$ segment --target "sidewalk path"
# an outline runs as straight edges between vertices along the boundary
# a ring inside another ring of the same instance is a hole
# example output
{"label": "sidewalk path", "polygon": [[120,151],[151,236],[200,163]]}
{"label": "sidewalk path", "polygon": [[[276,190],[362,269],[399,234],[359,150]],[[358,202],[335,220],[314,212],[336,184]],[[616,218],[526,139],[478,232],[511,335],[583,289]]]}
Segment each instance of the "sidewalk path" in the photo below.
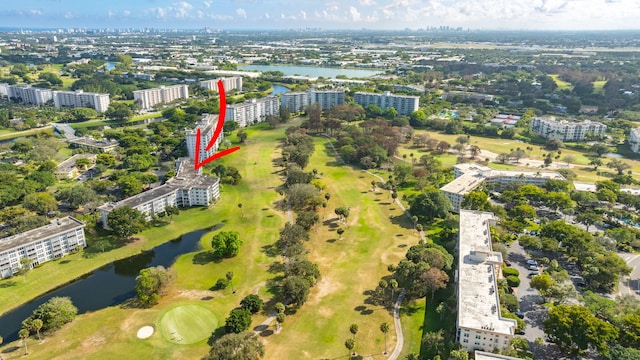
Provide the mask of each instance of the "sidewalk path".
{"label": "sidewalk path", "polygon": [[403,298],[405,294],[405,290],[403,289],[396,301],[394,308],[394,323],[396,331],[397,342],[393,352],[392,353],[389,358],[391,360],[396,360],[399,356],[402,350],[404,342],[402,327],[400,320],[400,308]]}

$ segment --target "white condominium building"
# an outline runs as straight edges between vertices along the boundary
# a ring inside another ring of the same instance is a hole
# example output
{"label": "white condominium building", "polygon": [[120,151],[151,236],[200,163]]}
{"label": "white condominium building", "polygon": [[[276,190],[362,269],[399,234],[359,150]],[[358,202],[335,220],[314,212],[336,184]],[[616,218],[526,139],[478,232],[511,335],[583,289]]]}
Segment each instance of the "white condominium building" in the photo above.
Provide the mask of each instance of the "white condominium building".
{"label": "white condominium building", "polygon": [[419,109],[419,97],[417,96],[395,95],[388,91],[381,94],[379,93],[357,92],[354,94],[354,101],[364,107],[372,104],[378,106],[384,110],[391,107],[395,108],[399,115],[403,115],[407,116]]}
{"label": "white condominium building", "polygon": [[45,105],[49,101],[53,100],[53,92],[49,89],[44,89],[32,87],[29,85],[24,86],[16,85],[9,85],[7,88],[7,95],[9,99],[18,102],[27,104],[31,104],[39,106]]}
{"label": "white condominium building", "polygon": [[459,219],[458,260],[458,268],[455,276],[458,304],[456,331],[456,341],[460,343],[462,349],[472,352],[476,350],[486,351],[501,350],[507,349],[511,340],[514,336],[518,323],[513,319],[503,318],[500,311],[500,304],[497,285],[497,279],[502,276],[501,269],[503,261],[501,253],[492,251],[490,231],[490,225],[494,224],[497,220],[492,213],[466,210],[461,210]]}
{"label": "white condominium building", "polygon": [[530,128],[532,132],[544,138],[551,139],[558,139],[567,142],[584,141],[589,134],[595,137],[604,137],[607,127],[607,126],[601,123],[587,120],[580,122],[572,122],[564,120],[559,121],[552,117],[535,117],[531,119]]}
{"label": "white condominium building", "polygon": [[259,99],[251,99],[242,103],[227,105],[225,121],[234,121],[241,127],[245,127],[256,123],[265,121],[267,116],[271,115],[278,116],[280,103],[276,96],[269,96]]}
{"label": "white condominium building", "polygon": [[111,202],[104,204],[96,209],[101,212],[101,221],[104,228],[108,228],[108,214],[115,209],[124,206],[128,206],[139,211],[145,215],[149,221],[153,214],[164,213],[167,207],[171,206],[176,207],[208,206],[220,197],[219,182],[219,178],[211,178],[201,174],[201,169],[194,171],[194,162],[188,158],[180,158],[177,162],[177,171],[176,176],[170,179],[164,184],[158,187],[133,196],[116,203]]}
{"label": "white condominium building", "polygon": [[631,129],[628,139],[628,143],[631,149],[634,153],[640,153],[640,128],[633,128],[635,129]]}
{"label": "white condominium building", "polygon": [[549,179],[562,180],[566,180],[562,175],[556,172],[523,171],[517,170],[495,170],[489,167],[473,163],[467,164],[458,164],[454,166],[454,180],[439,189],[448,197],[451,202],[454,213],[459,211],[465,195],[485,184],[491,184],[501,188],[512,182],[521,182],[524,184],[533,184],[539,186],[544,185]]}
{"label": "white condominium building", "polygon": [[345,90],[319,90],[315,89],[309,91],[310,96],[309,100],[310,104],[319,103],[321,106],[322,110],[331,109],[335,105],[339,105],[344,104],[345,100]]}
{"label": "white condominium building", "polygon": [[81,90],[74,91],[53,91],[53,98],[55,107],[59,108],[64,107],[74,108],[79,107],[92,108],[99,112],[104,112],[108,109],[110,101],[109,98],[109,94],[90,93],[86,93]]}
{"label": "white condominium building", "polygon": [[202,120],[196,124],[196,129],[189,129],[185,131],[186,135],[186,142],[189,158],[195,160],[196,151],[197,129],[201,129],[200,140],[200,147],[199,160],[201,161],[213,155],[217,151],[224,136],[222,132],[213,146],[207,151],[205,150],[209,142],[213,137],[217,123],[219,120],[219,116],[212,114],[202,114]]}
{"label": "white condominium building", "polygon": [[188,85],[174,85],[172,86],[161,86],[157,88],[135,91],[133,93],[135,102],[141,109],[145,110],[150,109],[159,104],[167,104],[179,99],[187,99],[189,96]]}
{"label": "white condominium building", "polygon": [[304,111],[308,107],[310,103],[310,92],[286,92],[281,95],[281,99],[282,103],[281,106],[287,109],[291,112],[295,113]]}
{"label": "white condominium building", "polygon": [[9,85],[6,83],[0,83],[0,97],[7,97],[8,95],[8,89]]}
{"label": "white condominium building", "polygon": [[239,92],[243,91],[242,90],[243,82],[243,78],[239,76],[235,77],[223,77],[209,80],[201,81],[200,84],[202,88],[213,91],[217,92],[218,88],[217,84],[220,79],[222,81],[225,93],[235,89]]}
{"label": "white condominium building", "polygon": [[12,276],[19,271],[21,266],[20,259],[25,258],[33,259],[32,267],[37,266],[45,262],[53,259],[62,257],[78,249],[86,246],[84,231],[85,224],[72,217],[65,217],[54,221],[48,225],[31,230],[5,238],[0,239],[0,278],[4,278]]}

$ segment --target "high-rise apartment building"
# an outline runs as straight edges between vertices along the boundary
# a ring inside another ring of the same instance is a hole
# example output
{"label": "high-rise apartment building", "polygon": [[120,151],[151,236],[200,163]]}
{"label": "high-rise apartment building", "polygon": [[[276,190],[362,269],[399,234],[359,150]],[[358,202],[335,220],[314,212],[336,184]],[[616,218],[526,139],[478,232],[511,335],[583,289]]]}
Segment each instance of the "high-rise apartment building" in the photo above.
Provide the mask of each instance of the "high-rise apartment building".
{"label": "high-rise apartment building", "polygon": [[628,139],[628,143],[632,151],[636,153],[640,153],[640,128],[632,128],[630,132]]}
{"label": "high-rise apartment building", "polygon": [[419,109],[419,96],[395,95],[388,91],[381,94],[379,93],[357,92],[354,94],[354,101],[364,107],[372,104],[378,106],[384,110],[393,107],[397,111],[398,115],[408,116]]}
{"label": "high-rise apartment building", "polygon": [[50,89],[46,89],[36,88],[29,85],[9,85],[7,88],[7,95],[9,99],[18,102],[27,104],[31,104],[35,105],[40,106],[46,105],[49,101],[53,100],[53,94]]}
{"label": "high-rise apartment building", "polygon": [[271,115],[278,116],[279,114],[280,102],[276,96],[269,96],[259,99],[251,99],[242,103],[227,105],[225,121],[234,121],[241,127],[246,127],[246,126],[265,121],[267,116]]}
{"label": "high-rise apartment building", "polygon": [[286,92],[281,95],[282,106],[293,112],[300,112],[305,110],[305,108],[312,104],[317,103],[321,104],[321,109],[324,110],[330,109],[335,105],[340,105],[345,103],[345,94],[344,90],[318,90],[314,89],[304,92]]}
{"label": "high-rise apartment building", "polygon": [[607,126],[601,123],[587,120],[580,122],[576,122],[563,120],[559,121],[552,117],[535,117],[531,119],[530,127],[531,131],[540,136],[549,139],[558,139],[567,142],[574,142],[587,140],[588,135],[595,137],[604,137]]}
{"label": "high-rise apartment building", "polygon": [[135,102],[141,109],[146,110],[150,109],[159,104],[167,104],[179,99],[187,99],[189,96],[188,85],[175,85],[171,86],[161,86],[157,88],[135,91],[133,91],[134,99]]}
{"label": "high-rise apartment building", "polygon": [[217,151],[224,136],[222,131],[220,134],[214,145],[207,151],[205,150],[210,141],[213,137],[217,123],[219,120],[219,116],[214,114],[203,114],[201,121],[197,123],[195,129],[190,129],[185,131],[186,135],[186,142],[189,158],[195,160],[197,133],[197,129],[200,129],[200,147],[199,160],[201,161],[213,155]]}
{"label": "high-rise apartment building", "polygon": [[215,79],[201,81],[200,84],[202,88],[213,91],[217,92],[218,88],[217,84],[219,80],[222,81],[225,92],[228,92],[232,90],[236,90],[241,93],[242,89],[243,83],[243,78],[239,76],[235,77],[223,77]]}
{"label": "high-rise apartment building", "polygon": [[64,107],[74,108],[79,107],[92,108],[101,113],[107,110],[110,102],[109,98],[109,94],[90,93],[86,93],[81,90],[77,90],[75,91],[53,91],[53,98],[55,107],[59,108]]}

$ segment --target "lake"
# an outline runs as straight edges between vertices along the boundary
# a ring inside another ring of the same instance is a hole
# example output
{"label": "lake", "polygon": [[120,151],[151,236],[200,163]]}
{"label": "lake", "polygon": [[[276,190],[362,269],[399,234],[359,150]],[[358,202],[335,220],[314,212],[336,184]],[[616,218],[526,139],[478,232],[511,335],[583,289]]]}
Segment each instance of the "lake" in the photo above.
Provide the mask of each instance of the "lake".
{"label": "lake", "polygon": [[334,78],[339,75],[344,75],[350,78],[367,78],[385,72],[382,70],[346,69],[338,68],[307,66],[272,65],[245,65],[243,66],[238,66],[238,70],[249,71],[280,71],[287,75],[300,75],[314,77]]}
{"label": "lake", "polygon": [[[129,258],[119,260],[104,266],[58,289],[41,296],[7,313],[0,317],[0,334],[4,339],[4,343],[17,340],[22,321],[31,315],[36,308],[53,297],[60,296],[69,296],[80,314],[98,310],[123,303],[126,300],[135,296],[135,279],[140,270],[148,267],[161,266],[168,267],[172,265],[178,256],[199,250],[199,239],[209,230],[199,230],[185,234],[180,238],[168,242]],[[22,281],[22,277],[15,277],[14,281]]]}

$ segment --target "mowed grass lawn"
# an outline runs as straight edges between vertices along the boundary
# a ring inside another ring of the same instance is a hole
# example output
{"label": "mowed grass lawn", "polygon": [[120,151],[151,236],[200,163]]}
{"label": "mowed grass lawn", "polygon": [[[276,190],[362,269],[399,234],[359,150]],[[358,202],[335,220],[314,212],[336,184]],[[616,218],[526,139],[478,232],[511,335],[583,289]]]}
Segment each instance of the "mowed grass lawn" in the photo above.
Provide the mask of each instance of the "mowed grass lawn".
{"label": "mowed grass lawn", "polygon": [[[224,325],[224,320],[232,309],[238,306],[241,299],[255,290],[260,291],[265,301],[273,294],[264,290],[264,283],[270,278],[277,276],[268,272],[269,264],[276,260],[265,255],[262,247],[275,241],[287,215],[274,209],[272,203],[281,197],[274,189],[283,182],[271,161],[280,154],[275,150],[279,138],[283,137],[284,129],[264,131],[265,126],[247,129],[249,136],[246,144],[241,144],[241,150],[226,157],[222,161],[237,167],[244,179],[239,186],[223,185],[221,198],[216,205],[210,208],[195,208],[182,211],[169,225],[147,230],[138,236],[140,240],[130,246],[134,254],[190,231],[214,227],[227,231],[238,231],[244,243],[237,257],[216,262],[207,254],[211,247],[211,237],[215,232],[206,233],[202,238],[203,250],[198,252],[184,255],[178,259],[172,268],[176,274],[176,280],[159,304],[150,309],[140,309],[121,307],[113,307],[80,316],[71,324],[63,328],[41,345],[35,339],[30,347],[31,357],[38,359],[48,359],[59,353],[61,358],[90,358],[101,359],[126,358],[177,358],[194,359],[201,358],[208,350],[206,339],[190,345],[178,345],[162,337],[160,326],[164,313],[178,305],[197,305],[205,307],[214,315],[219,327]],[[71,261],[64,265],[54,262],[46,264],[28,275],[27,282],[36,281],[36,271],[40,272],[39,277],[43,277],[53,270],[60,276],[64,276],[59,268],[90,261],[73,256],[64,258]],[[234,271],[234,295],[229,288],[219,292],[209,290],[218,278],[224,277],[227,271]],[[153,325],[157,332],[149,339],[141,340],[136,337],[137,330],[144,325]],[[254,327],[262,322],[267,316],[257,315],[254,319]],[[17,351],[3,357],[11,359],[13,355],[20,357],[21,352]],[[116,256],[118,249],[104,255]],[[243,205],[242,210],[236,206],[240,201]],[[43,286],[47,283],[38,279]],[[49,271],[44,269],[51,264]]]}
{"label": "mowed grass lawn", "polygon": [[[403,216],[399,207],[393,204],[388,192],[380,190],[374,194],[371,190],[371,181],[374,177],[362,171],[337,163],[326,139],[316,138],[316,150],[307,169],[318,169],[322,181],[331,195],[326,212],[321,211],[322,225],[311,231],[312,238],[306,247],[310,250],[309,258],[319,265],[322,278],[310,293],[309,300],[296,314],[288,316],[280,334],[266,338],[266,359],[313,359],[346,357],[345,340],[352,337],[349,328],[352,323],[360,327],[356,339],[355,351],[362,355],[382,356],[384,339],[379,326],[386,321],[391,327],[388,337],[388,350],[392,351],[395,344],[395,330],[391,313],[384,306],[371,304],[369,299],[381,278],[388,275],[387,266],[398,262],[405,254],[408,247],[418,242],[417,234],[412,231],[409,221]],[[342,206],[351,207],[347,224],[339,223],[333,209]],[[341,226],[347,230],[339,240],[335,230]],[[392,221],[390,215],[398,217]],[[416,322],[421,325],[422,318]]]}
{"label": "mowed grass lawn", "polygon": [[[206,339],[190,345],[178,345],[163,337],[161,327],[163,316],[176,306],[195,305],[209,309],[221,328],[230,310],[238,306],[240,299],[251,293],[257,293],[267,302],[279,291],[269,280],[279,278],[281,273],[269,271],[271,264],[282,259],[268,256],[264,247],[275,243],[287,214],[274,208],[274,203],[282,198],[274,189],[283,181],[271,161],[279,156],[278,141],[285,129],[248,128],[249,138],[239,151],[221,160],[237,167],[244,178],[239,186],[223,186],[221,200],[210,209],[196,208],[183,211],[167,226],[147,230],[139,236],[140,240],[126,247],[136,252],[195,229],[217,228],[201,237],[202,250],[181,256],[172,267],[177,277],[168,294],[155,306],[149,309],[113,307],[82,315],[39,345],[33,337],[29,341],[31,359],[70,358],[90,358],[98,359],[129,358],[199,358],[207,353]],[[351,324],[359,324],[355,352],[378,356],[382,353],[384,340],[379,326],[385,321],[392,327],[387,337],[389,352],[395,345],[395,332],[391,312],[382,305],[374,305],[369,300],[382,277],[388,275],[387,266],[402,259],[408,247],[418,242],[418,235],[412,230],[410,222],[392,202],[388,192],[370,192],[372,175],[337,163],[326,147],[327,139],[317,138],[315,151],[307,170],[318,169],[331,197],[328,208],[319,211],[324,223],[311,231],[311,239],[307,244],[310,259],[319,264],[322,276],[319,282],[311,291],[308,302],[293,314],[289,314],[280,334],[260,336],[266,347],[266,359],[306,359],[345,357],[344,341],[352,336],[348,329]],[[238,231],[244,243],[237,258],[212,261],[210,240],[214,233],[221,230]],[[65,258],[69,263],[52,262],[29,274],[26,281],[32,285],[50,272],[62,277],[64,268],[88,261],[76,255]],[[413,319],[404,318],[403,322],[412,328],[405,331],[406,353],[418,352],[421,334],[418,328],[424,315],[417,311]],[[210,290],[218,278],[223,278],[228,271],[234,271],[234,294],[229,288],[219,291]],[[352,210],[347,224],[339,224],[333,211],[338,206],[349,206]],[[149,339],[141,340],[136,337],[137,330],[144,325],[153,325],[157,331]],[[252,329],[268,318],[266,313],[254,315]],[[5,354],[4,359],[21,358],[21,350]],[[339,226],[347,229],[339,241],[335,229]],[[119,249],[103,255],[114,259]],[[7,344],[4,348],[19,344]]]}
{"label": "mowed grass lawn", "polygon": [[[478,146],[483,150],[497,154],[504,153],[509,153],[513,149],[519,148],[525,150],[527,158],[542,161],[545,155],[549,151],[538,145],[529,144],[510,139],[505,139],[489,138],[471,135],[469,144]],[[576,159],[573,160],[571,170],[575,172],[578,177],[575,181],[593,182],[607,179],[607,177],[598,175],[589,164],[590,159],[582,152],[566,148],[562,148],[561,151],[560,159],[554,159],[554,163],[558,164],[567,165],[564,160],[565,156],[572,156]],[[424,148],[415,148],[411,142],[399,147],[398,152],[400,157],[406,154],[406,159],[409,163],[411,160],[410,153],[412,152],[417,164],[422,156],[430,153]],[[457,137],[467,135],[452,135],[426,130],[416,130],[414,134],[427,134],[432,138],[439,140],[447,141],[450,145],[454,145]],[[495,168],[506,169],[530,169],[533,167],[528,166],[526,157],[516,164],[512,163],[508,165],[500,164],[492,162],[490,166]],[[449,153],[447,154],[437,155],[445,167],[449,167],[455,165],[457,156],[453,154]],[[636,175],[640,173],[640,161],[628,159],[620,159],[630,165],[632,170]],[[602,171],[616,172],[603,166],[598,169]],[[604,157],[603,160],[605,164],[614,158]],[[534,150],[526,150],[527,146]],[[538,167],[533,169],[541,170]],[[484,158],[480,154],[479,158]],[[468,152],[465,156],[469,156]]]}

